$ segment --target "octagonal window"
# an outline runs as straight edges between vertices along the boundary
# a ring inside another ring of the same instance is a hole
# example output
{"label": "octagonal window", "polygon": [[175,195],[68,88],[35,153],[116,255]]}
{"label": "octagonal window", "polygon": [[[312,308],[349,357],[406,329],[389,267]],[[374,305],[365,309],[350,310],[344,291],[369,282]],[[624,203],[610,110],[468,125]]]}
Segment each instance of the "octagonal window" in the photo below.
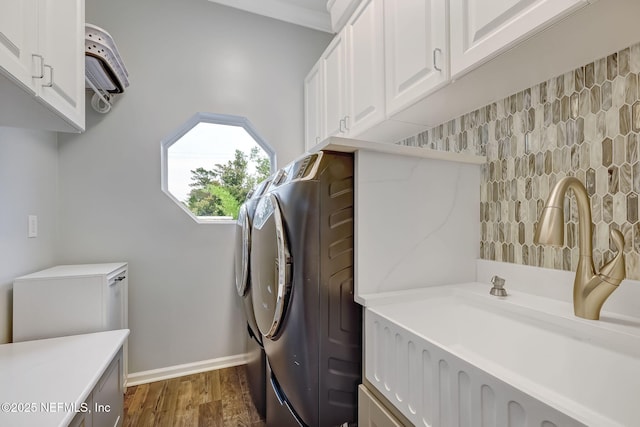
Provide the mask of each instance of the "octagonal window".
{"label": "octagonal window", "polygon": [[253,187],[271,174],[275,169],[275,152],[258,134],[246,118],[237,116],[206,113],[198,113],[162,142],[162,190],[196,221],[200,223],[222,222],[236,219],[240,207]]}

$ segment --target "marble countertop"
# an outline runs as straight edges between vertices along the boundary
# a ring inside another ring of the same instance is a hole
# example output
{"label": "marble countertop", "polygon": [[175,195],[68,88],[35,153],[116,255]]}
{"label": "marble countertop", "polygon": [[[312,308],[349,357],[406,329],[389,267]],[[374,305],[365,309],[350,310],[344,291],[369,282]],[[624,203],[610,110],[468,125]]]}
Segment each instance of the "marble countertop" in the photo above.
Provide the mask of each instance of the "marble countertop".
{"label": "marble countertop", "polygon": [[71,422],[85,400],[109,365],[129,334],[129,329],[118,330],[0,345],[0,425],[16,427],[25,426],[43,427],[50,426],[66,426]]}

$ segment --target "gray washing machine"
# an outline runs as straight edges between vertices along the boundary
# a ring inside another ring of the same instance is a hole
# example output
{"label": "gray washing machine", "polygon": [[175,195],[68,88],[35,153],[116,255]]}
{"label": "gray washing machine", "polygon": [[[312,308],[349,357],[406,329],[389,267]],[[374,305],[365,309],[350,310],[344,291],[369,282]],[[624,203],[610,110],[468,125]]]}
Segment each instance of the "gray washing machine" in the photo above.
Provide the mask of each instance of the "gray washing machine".
{"label": "gray washing machine", "polygon": [[[257,325],[263,336],[263,342],[271,374],[266,386],[277,398],[275,406],[268,397],[267,412],[267,427],[278,427],[282,425],[331,426],[357,421],[357,387],[361,380],[362,310],[353,298],[354,256],[354,201],[353,154],[326,151],[312,154],[291,163],[277,174],[268,191],[259,201],[254,216],[250,257],[253,306]],[[288,409],[289,424],[274,416],[281,417],[283,408]]]}
{"label": "gray washing machine", "polygon": [[254,314],[251,292],[251,287],[249,269],[249,256],[251,248],[251,230],[253,217],[258,201],[261,196],[270,185],[271,177],[257,185],[255,189],[248,195],[247,199],[240,209],[237,220],[235,256],[234,260],[236,288],[243,304],[245,317],[247,321],[246,330],[246,339],[248,360],[247,365],[247,379],[253,402],[259,414],[264,419],[266,415],[266,359],[261,334],[257,326]]}

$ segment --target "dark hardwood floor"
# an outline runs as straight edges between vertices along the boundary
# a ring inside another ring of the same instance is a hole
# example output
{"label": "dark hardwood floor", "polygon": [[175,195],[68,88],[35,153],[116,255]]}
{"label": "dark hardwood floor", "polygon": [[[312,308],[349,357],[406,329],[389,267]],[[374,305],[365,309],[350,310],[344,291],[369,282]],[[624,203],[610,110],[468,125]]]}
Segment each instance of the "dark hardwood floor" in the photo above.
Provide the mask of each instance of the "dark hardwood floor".
{"label": "dark hardwood floor", "polygon": [[258,414],[251,400],[244,365],[151,383],[128,387],[124,402],[124,427],[265,427],[264,422]]}

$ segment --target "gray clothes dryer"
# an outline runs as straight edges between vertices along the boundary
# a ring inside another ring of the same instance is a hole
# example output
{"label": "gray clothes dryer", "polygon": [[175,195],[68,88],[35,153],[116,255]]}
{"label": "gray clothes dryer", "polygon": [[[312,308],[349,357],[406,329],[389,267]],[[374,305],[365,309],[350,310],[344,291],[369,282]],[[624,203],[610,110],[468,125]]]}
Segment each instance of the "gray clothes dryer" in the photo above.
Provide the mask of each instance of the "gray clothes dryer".
{"label": "gray clothes dryer", "polygon": [[357,418],[357,387],[361,380],[361,308],[353,299],[354,256],[353,252],[354,216],[353,154],[326,151],[308,155],[283,168],[275,177],[268,192],[260,200],[256,208],[252,230],[252,250],[250,256],[252,295],[256,322],[261,332],[268,363],[272,371],[267,386],[271,385],[280,403],[280,409],[267,405],[267,426],[276,427],[283,421],[272,420],[271,413],[281,413],[282,406],[288,408],[294,421],[303,426],[332,426],[355,422]]}
{"label": "gray clothes dryer", "polygon": [[251,287],[249,269],[249,256],[251,248],[251,227],[256,206],[260,197],[269,186],[271,178],[257,185],[255,189],[249,194],[245,203],[241,206],[236,224],[235,267],[235,274],[236,288],[243,305],[245,317],[247,321],[245,337],[246,341],[248,358],[246,367],[247,371],[247,379],[252,399],[255,407],[263,419],[266,415],[266,359],[262,342],[262,338],[255,319],[251,294]]}

